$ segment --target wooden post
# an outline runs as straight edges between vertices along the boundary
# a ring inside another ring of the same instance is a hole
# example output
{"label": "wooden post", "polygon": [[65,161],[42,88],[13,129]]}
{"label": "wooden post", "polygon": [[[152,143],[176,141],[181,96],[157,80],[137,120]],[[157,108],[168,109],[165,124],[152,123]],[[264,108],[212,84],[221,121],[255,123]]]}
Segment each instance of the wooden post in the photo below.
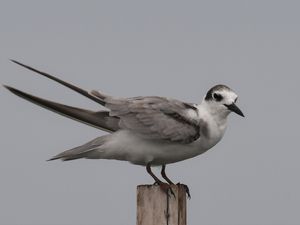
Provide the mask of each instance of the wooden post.
{"label": "wooden post", "polygon": [[183,185],[171,185],[171,187],[176,197],[174,197],[170,192],[169,195],[162,191],[158,185],[139,185],[137,188],[137,225],[186,225],[186,191]]}

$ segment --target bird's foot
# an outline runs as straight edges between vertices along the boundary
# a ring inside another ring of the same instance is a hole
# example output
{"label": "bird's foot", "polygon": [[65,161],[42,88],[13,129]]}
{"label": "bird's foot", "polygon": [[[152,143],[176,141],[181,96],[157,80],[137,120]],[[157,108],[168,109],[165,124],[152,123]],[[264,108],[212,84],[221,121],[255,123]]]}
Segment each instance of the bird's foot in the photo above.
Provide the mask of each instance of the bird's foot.
{"label": "bird's foot", "polygon": [[154,185],[159,185],[160,189],[164,192],[165,192],[170,198],[172,194],[174,197],[175,198],[176,198],[175,194],[172,189],[170,184],[162,182],[155,182]]}
{"label": "bird's foot", "polygon": [[190,191],[188,186],[184,184],[178,183],[175,185],[182,185],[183,186],[188,197],[188,199],[191,199]]}

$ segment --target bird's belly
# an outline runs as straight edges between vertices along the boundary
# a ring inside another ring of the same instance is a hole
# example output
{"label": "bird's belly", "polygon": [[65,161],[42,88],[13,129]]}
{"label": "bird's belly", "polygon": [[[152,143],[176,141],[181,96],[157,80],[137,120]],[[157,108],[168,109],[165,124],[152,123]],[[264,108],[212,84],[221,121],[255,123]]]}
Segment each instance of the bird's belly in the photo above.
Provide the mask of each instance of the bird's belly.
{"label": "bird's belly", "polygon": [[216,144],[220,140],[212,140],[208,141],[204,138],[200,138],[194,142],[189,144],[175,143],[164,141],[156,141],[151,139],[147,139],[137,135],[127,130],[123,130],[117,132],[113,134],[114,138],[108,143],[107,147],[106,158],[129,161],[134,164],[143,165],[150,163],[153,165],[158,165],[174,163],[180,161],[190,158],[194,157],[205,152],[210,148]]}

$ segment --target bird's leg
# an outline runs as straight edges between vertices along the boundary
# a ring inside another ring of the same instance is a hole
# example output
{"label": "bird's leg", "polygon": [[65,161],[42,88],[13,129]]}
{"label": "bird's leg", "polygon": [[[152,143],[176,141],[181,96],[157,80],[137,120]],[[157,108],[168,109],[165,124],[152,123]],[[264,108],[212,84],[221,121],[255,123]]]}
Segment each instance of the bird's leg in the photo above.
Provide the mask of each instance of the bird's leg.
{"label": "bird's leg", "polygon": [[175,195],[169,184],[167,183],[162,182],[159,178],[155,176],[156,175],[152,172],[151,168],[151,164],[149,162],[146,166],[146,169],[147,171],[152,177],[155,181],[155,183],[157,183],[163,191],[167,193],[168,196],[169,194],[169,190],[170,192],[175,198]]}
{"label": "bird's leg", "polygon": [[159,178],[155,176],[156,175],[152,172],[151,168],[151,164],[148,163],[146,166],[146,171],[147,169],[148,174],[152,175],[150,176],[156,181],[154,182],[158,184],[163,183]]}
{"label": "bird's leg", "polygon": [[[161,174],[164,179],[170,184],[174,184],[167,176],[165,172],[166,166],[167,165],[162,165],[162,167]],[[177,185],[183,185],[184,188],[189,199],[191,198],[190,192],[188,186],[184,184],[177,183]]]}
{"label": "bird's leg", "polygon": [[167,176],[165,172],[166,165],[162,165],[161,174],[164,179],[170,184],[174,184]]}

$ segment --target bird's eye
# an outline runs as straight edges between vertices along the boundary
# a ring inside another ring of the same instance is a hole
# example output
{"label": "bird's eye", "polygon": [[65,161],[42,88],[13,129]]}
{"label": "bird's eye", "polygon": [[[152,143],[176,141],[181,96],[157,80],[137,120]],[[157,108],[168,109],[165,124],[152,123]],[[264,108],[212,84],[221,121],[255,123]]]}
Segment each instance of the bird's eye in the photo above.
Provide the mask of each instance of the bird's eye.
{"label": "bird's eye", "polygon": [[216,101],[221,101],[223,98],[224,97],[220,94],[214,93],[214,95],[213,96]]}

